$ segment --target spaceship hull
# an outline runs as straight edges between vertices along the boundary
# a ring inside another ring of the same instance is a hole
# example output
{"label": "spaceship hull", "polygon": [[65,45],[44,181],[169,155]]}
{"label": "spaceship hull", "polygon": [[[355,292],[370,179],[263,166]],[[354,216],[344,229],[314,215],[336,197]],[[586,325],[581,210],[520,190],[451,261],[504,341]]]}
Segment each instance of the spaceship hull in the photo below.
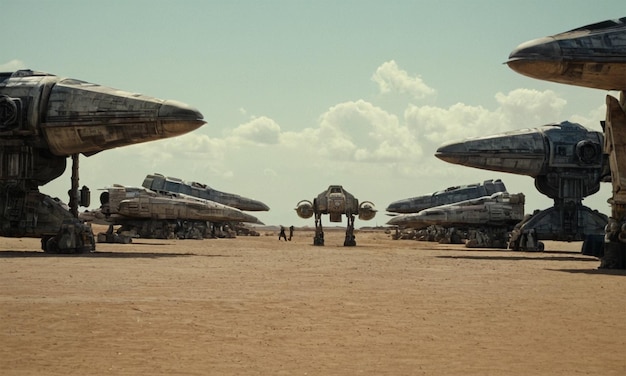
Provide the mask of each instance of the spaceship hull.
{"label": "spaceship hull", "polygon": [[429,208],[416,213],[399,215],[392,218],[386,223],[402,227],[409,227],[419,229],[434,225],[448,227],[458,226],[463,227],[470,227],[489,226],[493,227],[504,226],[513,226],[524,218],[524,205],[525,199],[523,194],[510,194],[506,192],[500,192],[492,195],[470,200],[461,201],[456,203]]}
{"label": "spaceship hull", "polygon": [[518,46],[510,55],[507,63],[510,68],[519,73],[537,79],[565,84],[605,90],[622,90],[626,88],[626,62],[624,58],[626,54],[626,18],[616,19],[585,26],[566,32],[526,42]]}
{"label": "spaceship hull", "polygon": [[[42,248],[47,251],[70,252],[80,252],[94,248],[92,231],[75,217],[77,208],[76,201],[78,178],[78,154],[91,155],[107,149],[176,136],[193,130],[204,124],[201,113],[185,104],[139,95],[81,81],[28,70],[21,71],[0,73],[0,196],[6,198],[0,202],[0,233],[6,236],[20,236],[42,237]],[[54,204],[52,199],[39,193],[39,187],[62,175],[66,166],[66,159],[70,155],[73,159],[71,199],[72,215],[68,218],[70,212],[64,207]],[[50,231],[57,232],[53,237]]]}
{"label": "spaceship hull", "polygon": [[143,187],[158,192],[167,193],[184,194],[215,202],[245,211],[268,211],[269,207],[260,201],[252,199],[235,194],[224,192],[213,189],[205,184],[194,182],[186,182],[178,178],[170,177],[166,177],[160,174],[147,175],[142,184]]}
{"label": "spaceship hull", "polygon": [[497,192],[506,192],[505,184],[499,179],[494,180],[488,180],[481,183],[450,187],[444,190],[435,192],[431,194],[396,201],[389,204],[386,211],[396,213],[416,213],[424,209],[480,197],[489,196]]}
{"label": "spaceship hull", "polygon": [[313,214],[315,218],[315,226],[314,245],[319,246],[324,246],[324,233],[321,219],[323,214],[328,214],[330,222],[341,222],[344,214],[347,220],[346,234],[344,244],[344,246],[355,246],[356,242],[354,234],[354,222],[357,215],[362,220],[369,220],[375,217],[376,211],[373,203],[369,201],[365,201],[360,204],[357,199],[340,185],[331,185],[328,189],[318,194],[312,203],[307,200],[301,200],[295,209],[299,217],[304,218],[308,218]]}

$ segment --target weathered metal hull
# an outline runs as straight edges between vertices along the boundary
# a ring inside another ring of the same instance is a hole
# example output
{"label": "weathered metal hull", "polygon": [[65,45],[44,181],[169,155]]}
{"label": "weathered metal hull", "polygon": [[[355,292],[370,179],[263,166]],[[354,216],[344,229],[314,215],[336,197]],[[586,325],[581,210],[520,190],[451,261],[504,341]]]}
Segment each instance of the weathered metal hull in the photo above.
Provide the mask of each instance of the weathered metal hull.
{"label": "weathered metal hull", "polygon": [[159,197],[138,197],[136,198],[122,200],[118,205],[117,210],[117,214],[125,217],[151,219],[180,220],[189,220],[215,222],[243,222],[258,223],[258,218],[234,208],[204,200],[202,202],[181,198]]}
{"label": "weathered metal hull", "polygon": [[581,189],[580,194],[577,189],[573,194],[585,197],[598,191],[601,181],[608,170],[602,152],[604,138],[602,133],[589,130],[579,124],[564,122],[531,129],[527,129],[454,142],[441,146],[434,156],[447,162],[482,169],[530,176],[536,179],[539,191],[552,198],[559,198],[563,183],[556,177],[572,176]]}
{"label": "weathered metal hull", "polygon": [[162,195],[144,188],[127,187],[116,185],[107,189],[101,196],[101,206],[98,212],[88,213],[90,219],[111,225],[122,225],[122,231],[130,231],[140,237],[155,238],[201,238],[207,236],[209,230],[213,230],[213,225],[228,223],[260,223],[256,217],[235,208],[210,201],[184,195]]}
{"label": "weathered metal hull", "polygon": [[324,245],[324,235],[320,217],[324,214],[328,214],[331,222],[341,222],[343,214],[347,219],[346,237],[344,242],[344,246],[355,246],[356,242],[354,234],[354,222],[356,214],[362,220],[371,220],[375,215],[377,211],[371,201],[360,202],[340,185],[331,185],[328,189],[322,192],[311,202],[307,200],[301,200],[295,209],[299,217],[304,218],[309,218],[314,215],[316,230],[314,238],[314,245]]}
{"label": "weathered metal hull", "polygon": [[510,68],[519,73],[537,79],[566,84],[606,90],[623,90],[626,86],[626,17],[615,20],[610,20],[586,26],[562,33],[529,41],[518,46],[510,55],[507,63]]}
{"label": "weathered metal hull", "polygon": [[296,209],[297,214],[302,218],[311,218],[315,213],[324,214],[329,214],[331,222],[342,222],[342,215],[350,216],[353,215],[358,215],[360,220],[370,220],[375,217],[377,211],[372,202],[364,201],[360,205],[358,199],[340,186],[330,186],[328,189],[322,192],[314,199],[313,203],[307,200],[303,200],[298,203]]}
{"label": "weathered metal hull", "polygon": [[[611,96],[606,96],[607,113],[604,125],[605,137],[603,150],[609,161],[613,194],[610,200],[612,211],[604,236],[604,249],[602,257],[601,268],[613,268],[626,269],[626,234],[621,229],[626,227],[626,198],[624,193],[626,186],[626,154],[626,103],[624,99],[626,88],[626,17],[614,20],[609,20],[585,26],[566,32],[527,42],[517,47],[510,55],[507,63],[515,72],[538,79],[571,85],[608,90],[621,90],[620,101]],[[598,245],[591,245],[589,249],[596,249]]]}
{"label": "weathered metal hull", "polygon": [[[602,234],[607,221],[606,216],[590,210],[582,205],[583,198],[597,192],[600,187],[600,182],[606,179],[608,174],[608,166],[602,152],[602,147],[604,140],[602,133],[589,130],[578,124],[564,122],[533,129],[526,129],[497,135],[465,140],[444,145],[437,150],[436,156],[445,161],[470,167],[531,176],[535,179],[535,186],[540,192],[554,200],[553,207],[546,210],[544,215],[537,215],[536,219],[526,224],[520,231],[536,239],[538,235],[544,240],[584,240],[589,236]],[[531,246],[523,245],[516,247],[514,242],[514,250],[529,250]],[[534,250],[540,250],[541,246],[534,242],[538,247]]]}
{"label": "weathered metal hull", "polygon": [[179,193],[211,201],[246,211],[268,211],[269,207],[260,201],[248,198],[235,194],[220,191],[213,189],[205,184],[194,182],[187,182],[178,178],[170,177],[166,177],[160,174],[147,175],[142,184],[143,187],[157,192],[166,193]]}
{"label": "weathered metal hull", "polygon": [[[85,227],[81,221],[73,217],[69,218],[67,209],[51,203],[49,197],[39,194],[37,188],[64,174],[67,156],[90,155],[112,148],[176,136],[193,130],[204,124],[201,113],[187,105],[139,95],[81,81],[28,70],[0,74],[0,196],[4,197],[0,203],[0,236],[22,236],[43,237],[42,248],[49,251],[48,242],[55,251],[65,252],[78,251],[89,246],[80,244],[84,238],[90,243],[91,230]],[[49,242],[51,232],[57,232],[53,240]]]}
{"label": "weathered metal hull", "polygon": [[12,73],[0,74],[0,95],[4,95],[3,106],[10,107],[10,112],[15,111],[15,116],[3,115],[0,135],[5,139],[23,139],[29,135],[37,147],[47,150],[54,155],[66,157],[72,154],[81,153],[88,155],[112,148],[173,137],[195,130],[205,123],[197,110],[179,102],[163,100],[85,82],[32,71],[20,71]]}
{"label": "weathered metal hull", "polygon": [[506,192],[500,192],[493,195],[425,209],[417,213],[404,214],[393,217],[386,223],[390,225],[420,229],[435,225],[448,227],[506,226],[513,226],[522,220],[524,216],[524,206],[525,200],[523,194],[510,194]]}
{"label": "weathered metal hull", "polygon": [[393,213],[416,213],[422,210],[433,207],[491,195],[497,192],[505,192],[506,188],[504,184],[499,178],[495,180],[487,180],[482,183],[471,184],[451,187],[426,195],[394,201],[388,206],[386,210]]}
{"label": "weathered metal hull", "polygon": [[410,228],[418,230],[430,240],[449,243],[465,243],[467,247],[506,248],[509,234],[516,224],[524,218],[524,208],[525,198],[523,194],[510,194],[506,192],[499,192],[492,195],[429,208],[416,213],[398,215],[389,220],[387,224],[397,226],[401,228]]}

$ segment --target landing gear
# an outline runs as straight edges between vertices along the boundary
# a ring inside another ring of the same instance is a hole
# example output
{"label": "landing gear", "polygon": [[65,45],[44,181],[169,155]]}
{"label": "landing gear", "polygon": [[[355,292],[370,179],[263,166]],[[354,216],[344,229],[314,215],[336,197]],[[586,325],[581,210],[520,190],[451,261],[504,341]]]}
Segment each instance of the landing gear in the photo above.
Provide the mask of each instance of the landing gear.
{"label": "landing gear", "polygon": [[[319,213],[316,208],[315,213],[315,228],[314,245],[317,246],[324,246],[324,234],[321,219],[321,213]],[[314,202],[315,208],[316,206],[316,202]]]}
{"label": "landing gear", "polygon": [[567,202],[561,199],[555,199],[555,206],[544,210],[537,210],[531,215],[527,215],[524,220],[517,224],[511,233],[508,248],[517,251],[543,252],[544,244],[539,240],[574,241],[584,240],[591,235],[603,236],[608,220],[606,216],[583,205],[579,201]]}
{"label": "landing gear", "polygon": [[348,212],[347,217],[347,225],[344,246],[356,246],[356,242],[354,234],[354,224],[355,216]]}
{"label": "landing gear", "polygon": [[605,146],[605,152],[609,154],[609,160],[613,189],[613,193],[610,200],[611,206],[611,216],[606,227],[604,248],[599,269],[626,269],[626,191],[623,177],[626,170],[626,159],[623,153],[625,141],[624,131],[626,127],[626,91],[621,91],[619,101],[614,97],[607,95],[606,99],[607,109],[606,120],[604,124]]}
{"label": "landing gear", "polygon": [[56,236],[43,236],[41,240],[42,246],[42,250],[47,253],[62,254],[89,253],[95,250],[95,241],[91,227],[81,222],[77,221],[65,220]]}
{"label": "landing gear", "polygon": [[[314,200],[315,226],[315,233],[313,245],[318,246],[324,246],[324,233],[321,218],[322,214],[317,209],[317,204]],[[354,226],[355,216],[350,213],[347,213],[347,222],[348,222],[345,235],[344,246],[356,246],[356,242],[354,234]]]}
{"label": "landing gear", "polygon": [[537,240],[537,234],[535,229],[533,228],[524,231],[516,228],[512,231],[510,240],[508,248],[516,251],[539,252],[543,252],[545,247],[543,242]]}
{"label": "landing gear", "polygon": [[606,240],[603,246],[603,251],[600,257],[601,260],[600,269],[626,269],[626,245],[625,247],[626,239],[626,222],[623,218],[620,222],[612,218],[610,218],[606,231]]}

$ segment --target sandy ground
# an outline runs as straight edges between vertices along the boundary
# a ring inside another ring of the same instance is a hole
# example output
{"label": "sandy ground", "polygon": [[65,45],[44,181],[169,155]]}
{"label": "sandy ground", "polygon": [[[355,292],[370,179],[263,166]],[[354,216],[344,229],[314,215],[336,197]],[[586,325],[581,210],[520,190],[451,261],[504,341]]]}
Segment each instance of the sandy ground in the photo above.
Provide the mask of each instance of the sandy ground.
{"label": "sandy ground", "polygon": [[599,260],[579,254],[580,243],[548,243],[544,253],[520,253],[502,250],[470,250],[461,246],[392,239],[384,232],[357,233],[357,247],[343,247],[343,232],[326,232],[326,247],[313,247],[312,232],[296,232],[293,242],[278,242],[277,235],[207,240],[135,240],[131,245],[98,244],[96,253],[74,256],[45,254],[39,250],[39,239],[0,239],[0,369],[3,375],[357,375],[626,375],[626,272],[597,270]]}

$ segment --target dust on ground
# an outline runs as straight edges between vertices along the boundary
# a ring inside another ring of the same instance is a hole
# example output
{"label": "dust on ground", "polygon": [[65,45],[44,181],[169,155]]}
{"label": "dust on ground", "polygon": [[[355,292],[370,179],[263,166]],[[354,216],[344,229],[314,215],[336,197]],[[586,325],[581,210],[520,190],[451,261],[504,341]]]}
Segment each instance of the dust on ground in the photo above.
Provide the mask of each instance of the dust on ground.
{"label": "dust on ground", "polygon": [[142,374],[235,375],[570,375],[575,374],[626,375],[625,271],[598,270],[599,259],[580,255],[580,243],[548,242],[544,253],[527,253],[489,249],[468,249],[461,246],[393,239],[383,231],[357,232],[357,247],[343,247],[343,232],[327,231],[325,247],[312,246],[313,232],[297,230],[292,242],[279,241],[277,233],[231,239],[181,240],[135,239],[132,244],[97,244],[97,252],[81,255],[49,255],[39,251],[39,239],[0,239],[0,368],[4,375],[138,375]]}

